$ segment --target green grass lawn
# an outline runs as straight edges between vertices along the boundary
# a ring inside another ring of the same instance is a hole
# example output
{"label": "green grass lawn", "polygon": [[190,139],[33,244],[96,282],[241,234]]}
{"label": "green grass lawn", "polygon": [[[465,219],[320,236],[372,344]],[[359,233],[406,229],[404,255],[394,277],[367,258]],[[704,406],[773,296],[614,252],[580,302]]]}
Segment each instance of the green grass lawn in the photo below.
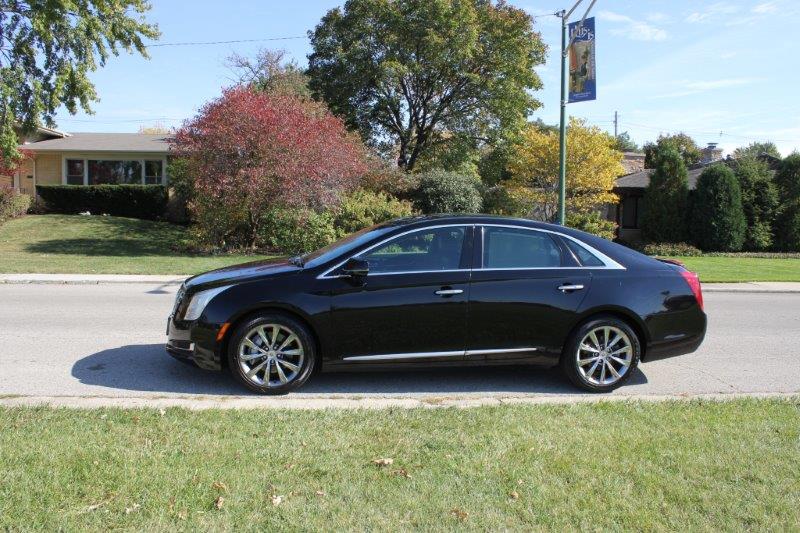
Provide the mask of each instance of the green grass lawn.
{"label": "green grass lawn", "polygon": [[[183,410],[77,410],[42,408],[0,408],[0,529],[91,530],[269,530],[543,530],[796,530],[800,527],[800,399],[715,402],[622,403],[430,409],[292,411],[248,410],[190,412]],[[393,459],[388,466],[375,465],[380,459]]]}
{"label": "green grass lawn", "polygon": [[187,238],[185,227],[163,222],[157,222],[115,217],[66,215],[29,215],[0,225],[0,273],[70,273],[93,274],[193,274],[233,264],[255,260],[264,256],[230,255],[209,256],[189,255],[175,251]]}
{"label": "green grass lawn", "polygon": [[704,257],[675,257],[691,270],[699,273],[702,282],[736,282],[759,281],[789,281],[800,282],[800,259],[776,259],[741,257]]}

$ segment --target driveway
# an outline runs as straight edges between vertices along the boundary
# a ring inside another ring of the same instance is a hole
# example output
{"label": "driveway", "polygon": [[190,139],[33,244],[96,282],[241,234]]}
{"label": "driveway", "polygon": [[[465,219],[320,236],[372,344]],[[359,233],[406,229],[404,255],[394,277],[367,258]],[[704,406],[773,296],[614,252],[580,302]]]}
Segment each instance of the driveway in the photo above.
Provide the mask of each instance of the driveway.
{"label": "driveway", "polygon": [[175,285],[119,284],[90,285],[16,284],[0,285],[0,402],[7,404],[47,402],[66,405],[80,405],[293,406],[361,405],[365,406],[435,404],[454,402],[459,405],[503,401],[567,401],[609,398],[778,393],[800,393],[800,294],[708,293],[704,296],[710,324],[706,341],[697,353],[643,364],[626,387],[602,397],[581,393],[567,384],[557,371],[528,368],[498,368],[333,374],[315,375],[301,391],[279,398],[252,397],[225,373],[206,372],[174,361],[163,350],[165,322],[174,298]]}

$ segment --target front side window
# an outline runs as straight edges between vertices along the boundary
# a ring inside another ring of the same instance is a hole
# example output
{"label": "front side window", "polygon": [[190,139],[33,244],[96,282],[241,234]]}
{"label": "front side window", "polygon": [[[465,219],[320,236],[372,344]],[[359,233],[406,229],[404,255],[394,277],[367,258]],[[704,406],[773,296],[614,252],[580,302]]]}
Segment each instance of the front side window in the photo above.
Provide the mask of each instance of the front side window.
{"label": "front side window", "polygon": [[70,185],[83,185],[84,181],[84,160],[80,159],[66,159],[66,182]]}
{"label": "front side window", "polygon": [[142,165],[141,161],[135,160],[130,161],[122,160],[88,160],[88,185],[107,184],[142,184]]}
{"label": "front side window", "polygon": [[390,273],[430,271],[455,270],[459,269],[466,230],[465,227],[442,227],[422,230],[400,236],[360,255],[359,258],[368,261],[370,273]]}
{"label": "front side window", "polygon": [[491,269],[518,268],[556,268],[561,266],[561,252],[554,240],[546,233],[516,228],[494,227],[485,227],[484,232],[483,268]]}

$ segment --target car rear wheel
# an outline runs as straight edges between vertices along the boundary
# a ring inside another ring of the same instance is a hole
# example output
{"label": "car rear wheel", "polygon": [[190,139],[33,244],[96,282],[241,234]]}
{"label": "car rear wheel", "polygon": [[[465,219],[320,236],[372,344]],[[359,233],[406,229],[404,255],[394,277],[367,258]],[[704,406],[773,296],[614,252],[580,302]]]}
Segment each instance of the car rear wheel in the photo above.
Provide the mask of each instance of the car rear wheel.
{"label": "car rear wheel", "polygon": [[566,376],[577,386],[590,392],[609,392],[624,384],[631,376],[638,365],[641,354],[640,342],[635,332],[627,323],[615,317],[606,317],[600,316],[585,322],[571,336],[561,357],[561,367]]}
{"label": "car rear wheel", "polygon": [[268,313],[257,316],[238,326],[232,335],[229,343],[228,358],[231,371],[235,378],[249,389],[262,394],[284,394],[303,385],[310,376],[314,367],[316,355],[313,339],[307,327],[291,317],[281,314]]}

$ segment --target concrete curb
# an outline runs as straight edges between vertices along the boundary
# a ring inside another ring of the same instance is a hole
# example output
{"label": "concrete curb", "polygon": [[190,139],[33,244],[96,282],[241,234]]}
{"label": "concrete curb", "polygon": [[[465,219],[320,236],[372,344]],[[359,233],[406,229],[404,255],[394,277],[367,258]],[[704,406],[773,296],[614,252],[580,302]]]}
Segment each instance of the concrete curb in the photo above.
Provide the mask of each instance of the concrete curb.
{"label": "concrete curb", "polygon": [[760,294],[769,293],[775,293],[796,294],[800,293],[800,283],[796,282],[745,282],[741,283],[709,283],[701,285],[704,293],[741,293],[745,294],[750,293]]}
{"label": "concrete curb", "polygon": [[182,408],[192,410],[223,409],[295,409],[310,410],[331,409],[444,408],[448,407],[465,408],[484,406],[519,405],[555,405],[590,403],[689,401],[693,400],[712,401],[727,401],[743,398],[766,399],[800,399],[800,392],[779,393],[771,392],[753,392],[747,393],[686,394],[656,395],[597,395],[589,394],[498,397],[448,397],[436,396],[417,398],[379,397],[370,398],[358,397],[312,397],[308,398],[288,397],[253,397],[241,396],[221,398],[201,397],[143,397],[13,396],[0,398],[0,407],[28,407],[43,406],[61,408],[93,409],[100,408],[147,408],[151,409]]}

